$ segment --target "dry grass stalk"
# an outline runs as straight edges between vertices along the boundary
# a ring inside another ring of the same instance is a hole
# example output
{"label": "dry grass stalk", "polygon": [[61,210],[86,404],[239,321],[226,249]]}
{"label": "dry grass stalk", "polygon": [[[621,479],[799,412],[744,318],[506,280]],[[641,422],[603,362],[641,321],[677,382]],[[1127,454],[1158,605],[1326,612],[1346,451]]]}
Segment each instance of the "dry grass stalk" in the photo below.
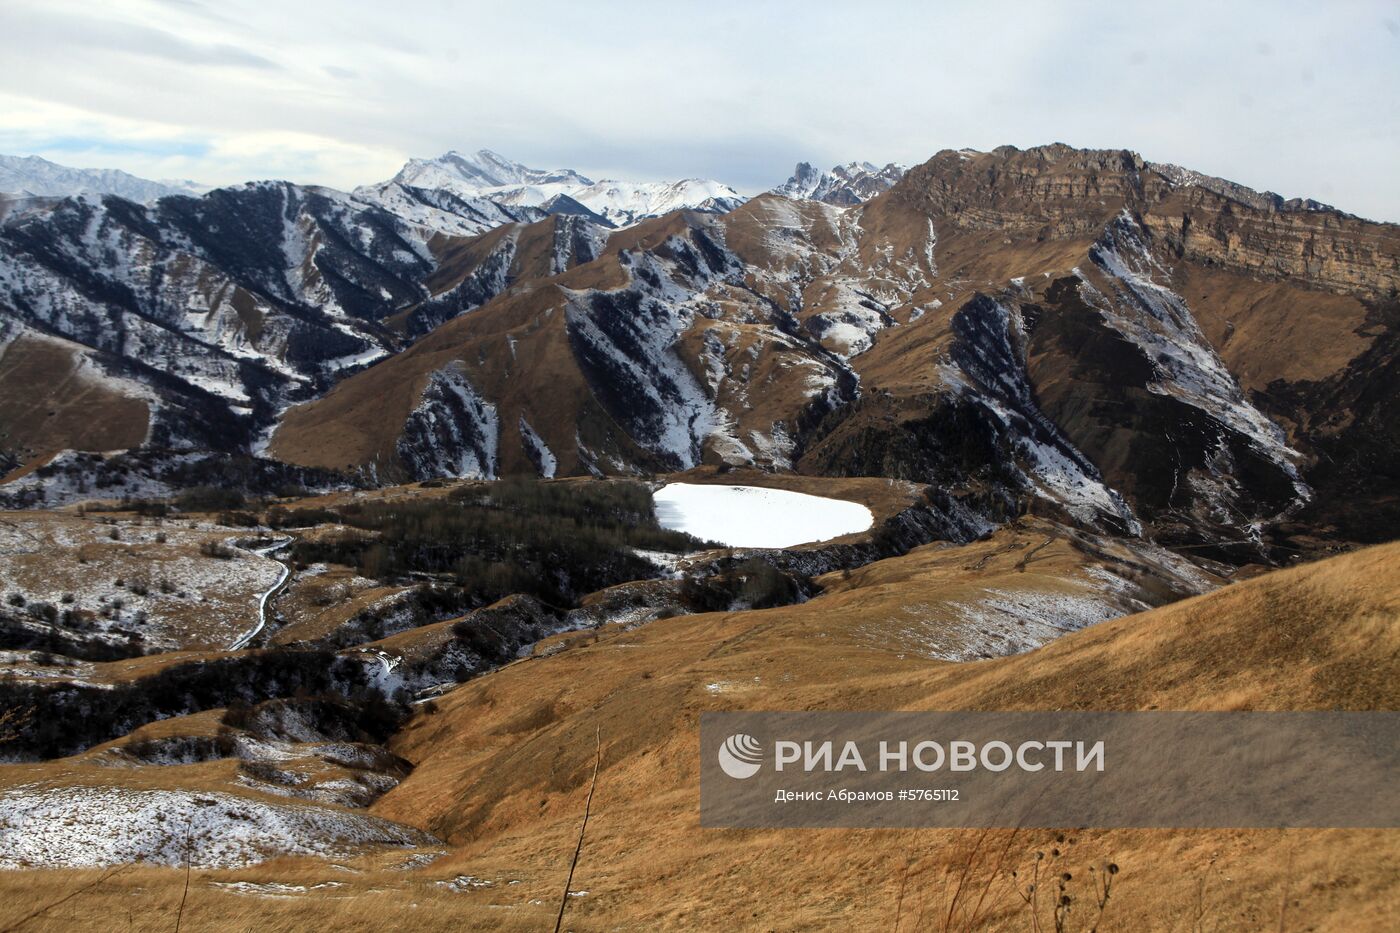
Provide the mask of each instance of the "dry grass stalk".
{"label": "dry grass stalk", "polygon": [[599,726],[595,732],[595,764],[588,794],[586,799],[584,815],[565,886],[562,894],[554,931],[559,933],[567,905],[573,878],[580,855],[585,835],[601,759],[601,734]]}

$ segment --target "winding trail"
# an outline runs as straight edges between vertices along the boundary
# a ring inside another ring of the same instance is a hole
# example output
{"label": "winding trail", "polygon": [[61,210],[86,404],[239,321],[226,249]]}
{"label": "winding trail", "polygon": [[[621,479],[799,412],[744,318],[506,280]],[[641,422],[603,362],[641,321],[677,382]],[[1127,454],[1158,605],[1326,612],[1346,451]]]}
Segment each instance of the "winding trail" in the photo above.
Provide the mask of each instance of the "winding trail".
{"label": "winding trail", "polygon": [[[258,606],[258,619],[255,627],[237,638],[229,645],[229,650],[239,650],[245,648],[251,640],[266,627],[267,609],[273,596],[279,592],[287,583],[291,575],[290,566],[285,562],[277,559],[281,567],[281,572],[276,583],[261,595]],[[286,537],[281,540],[261,548],[246,548],[250,553],[264,557],[270,557],[273,553],[292,543],[292,537]]]}

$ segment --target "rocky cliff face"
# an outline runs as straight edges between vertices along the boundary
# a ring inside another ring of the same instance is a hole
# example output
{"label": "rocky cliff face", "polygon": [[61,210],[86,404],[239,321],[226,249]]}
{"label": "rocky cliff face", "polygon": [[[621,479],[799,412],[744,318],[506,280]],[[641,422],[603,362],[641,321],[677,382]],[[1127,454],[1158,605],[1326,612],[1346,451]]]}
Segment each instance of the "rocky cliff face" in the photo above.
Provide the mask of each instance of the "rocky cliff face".
{"label": "rocky cliff face", "polygon": [[1394,225],[1368,222],[1313,201],[1288,200],[1169,165],[1147,162],[1134,152],[1111,150],[1077,150],[1059,144],[1022,151],[1007,146],[989,153],[945,151],[910,171],[890,196],[959,229],[1000,232],[1011,238],[1062,239],[1093,235],[1118,213],[1128,209],[1175,257],[1267,279],[1289,279],[1320,289],[1344,292],[1370,299],[1394,298],[1400,286],[1400,233]]}
{"label": "rocky cliff face", "polygon": [[1141,197],[1141,172],[1145,164],[1133,153],[1122,151],[1076,150],[1060,144],[1022,151],[1006,146],[989,153],[946,151],[911,169],[891,191],[890,197],[944,224],[963,229],[1001,232],[1004,236],[1049,239],[1091,235],[1133,199]]}
{"label": "rocky cliff face", "polygon": [[1180,258],[1195,263],[1220,267],[1261,279],[1292,280],[1317,289],[1352,294],[1371,301],[1395,299],[1400,288],[1400,233],[1393,225],[1373,223],[1321,206],[1293,202],[1271,203],[1257,209],[1198,185],[1184,185],[1161,191],[1161,198],[1141,211],[1145,226]]}

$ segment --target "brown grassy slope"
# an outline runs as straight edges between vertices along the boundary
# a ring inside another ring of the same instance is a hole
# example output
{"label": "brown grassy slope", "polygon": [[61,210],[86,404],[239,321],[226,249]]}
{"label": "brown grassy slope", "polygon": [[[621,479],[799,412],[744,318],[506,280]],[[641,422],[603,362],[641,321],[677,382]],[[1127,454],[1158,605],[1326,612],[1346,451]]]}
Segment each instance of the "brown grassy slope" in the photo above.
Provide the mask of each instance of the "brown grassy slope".
{"label": "brown grassy slope", "polygon": [[[750,708],[1239,709],[1400,709],[1400,544],[1391,544],[1243,582],[1203,597],[1093,627],[1022,656],[969,664],[939,664],[859,645],[851,637],[855,616],[871,606],[887,568],[875,564],[847,591],[799,606],[761,612],[677,618],[602,637],[587,647],[516,665],[467,685],[441,702],[441,712],[414,720],[394,749],[418,763],[414,775],[375,806],[378,813],[433,829],[460,847],[442,865],[476,873],[545,871],[566,861],[591,766],[595,728],[603,733],[603,768],[577,885],[594,893],[577,904],[581,928],[607,925],[703,928],[741,920],[742,927],[790,929],[889,927],[904,865],[912,859],[926,899],[967,832],[710,832],[698,828],[697,727],[703,711]],[[1114,909],[1115,929],[1192,929],[1192,911],[1204,911],[1216,929],[1248,929],[1274,924],[1285,881],[1292,887],[1289,929],[1380,929],[1400,903],[1400,832],[1099,831],[1080,834],[1082,859],[1113,857],[1126,867]],[[950,585],[955,574],[946,568],[889,583],[901,601]],[[996,896],[1003,927],[1027,928],[1001,890]],[[1017,860],[1047,841],[1035,835],[1013,845]],[[1006,575],[989,561],[976,572]]]}
{"label": "brown grassy slope", "polygon": [[[492,372],[503,374],[511,357],[506,336],[514,336],[521,345],[519,354],[533,366],[553,370],[550,361],[567,349],[562,314],[550,314],[563,303],[558,289],[548,288],[502,297],[437,329],[407,350],[341,382],[324,397],[289,410],[275,434],[269,451],[274,457],[297,464],[341,468],[377,462],[383,468],[395,462],[394,449],[406,419],[418,402],[431,373],[459,361],[466,361],[468,377],[490,399],[497,402],[503,428],[514,427],[493,386],[480,381],[478,361],[492,360]],[[506,457],[508,446],[502,442],[502,457]]]}
{"label": "brown grassy slope", "polygon": [[73,346],[60,341],[21,336],[0,351],[0,451],[19,451],[33,465],[40,465],[55,453],[63,449],[112,450],[135,446],[143,441],[148,430],[149,410],[146,401],[122,395],[85,368]]}

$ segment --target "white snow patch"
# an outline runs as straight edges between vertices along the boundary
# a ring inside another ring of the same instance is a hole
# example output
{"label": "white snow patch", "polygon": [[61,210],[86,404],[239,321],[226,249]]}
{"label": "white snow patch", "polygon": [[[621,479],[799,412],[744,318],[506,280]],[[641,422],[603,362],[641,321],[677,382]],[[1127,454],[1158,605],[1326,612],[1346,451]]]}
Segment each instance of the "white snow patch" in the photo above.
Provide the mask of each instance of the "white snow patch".
{"label": "white snow patch", "polygon": [[557,468],[557,459],[543,439],[528,422],[522,414],[518,422],[521,438],[528,451],[532,454],[532,459],[537,465],[543,478],[549,479],[555,476]]}
{"label": "white snow patch", "polygon": [[783,490],[746,486],[706,485],[671,483],[653,493],[658,520],[663,527],[735,547],[785,548],[868,530],[875,520],[869,509],[858,503]]}

